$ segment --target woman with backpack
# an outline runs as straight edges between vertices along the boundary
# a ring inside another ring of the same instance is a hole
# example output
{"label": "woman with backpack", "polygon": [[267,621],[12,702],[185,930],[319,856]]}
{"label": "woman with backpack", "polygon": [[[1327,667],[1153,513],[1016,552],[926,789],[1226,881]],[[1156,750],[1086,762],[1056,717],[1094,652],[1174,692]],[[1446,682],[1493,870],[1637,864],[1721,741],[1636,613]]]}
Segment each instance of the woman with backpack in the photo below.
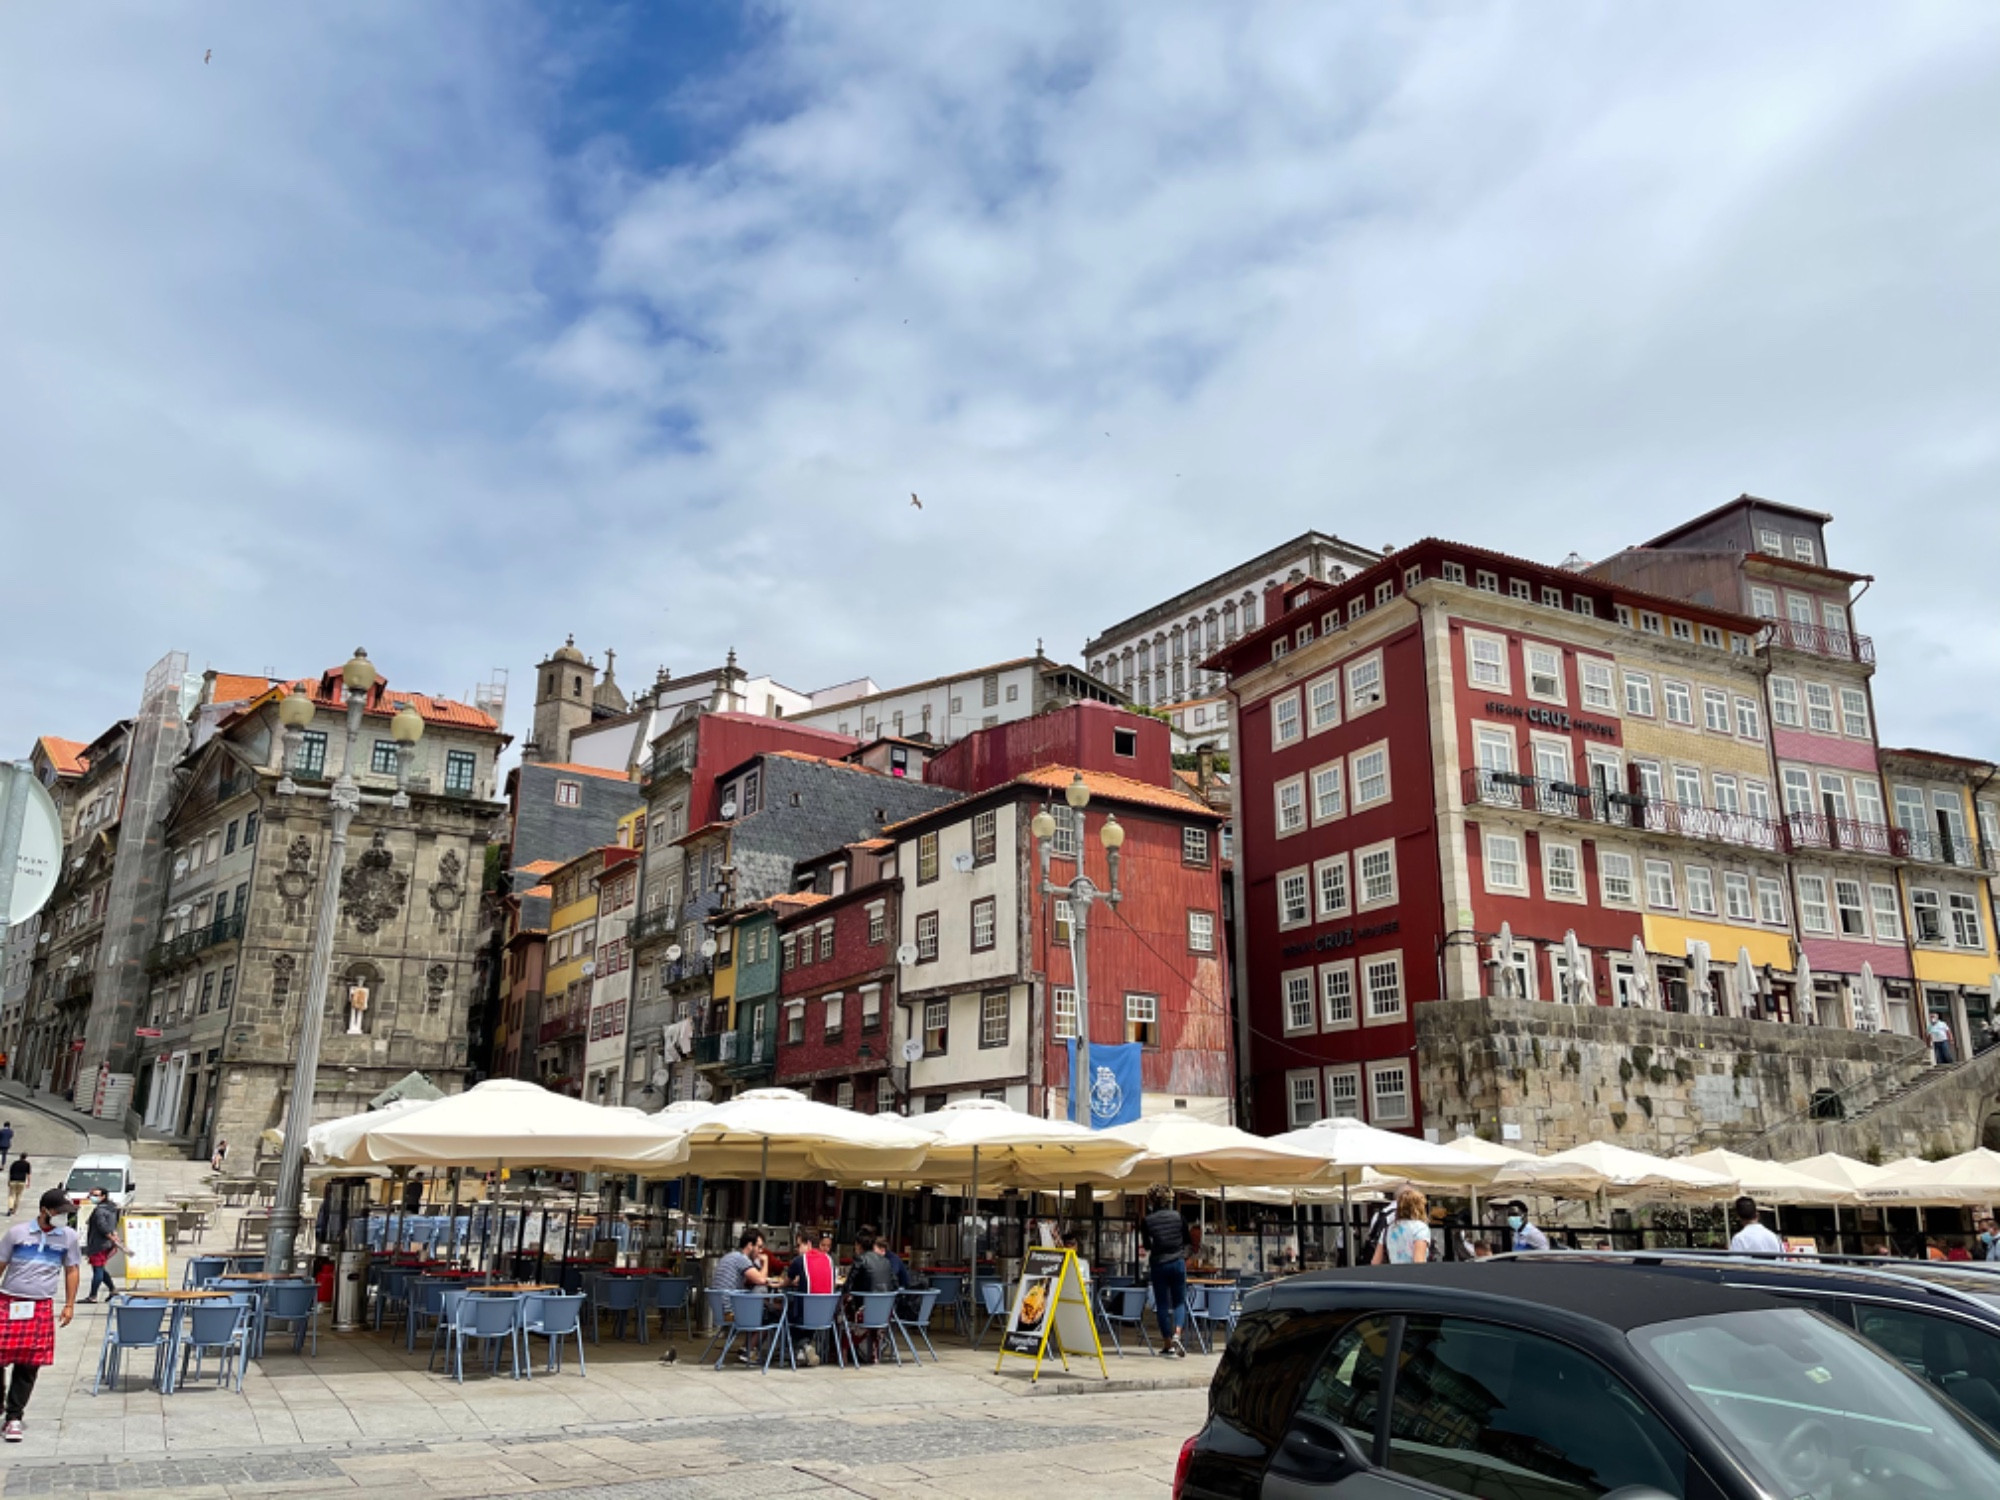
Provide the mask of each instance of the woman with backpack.
{"label": "woman with backpack", "polygon": [[1181,1329],[1187,1319],[1186,1255],[1191,1239],[1185,1219],[1174,1206],[1172,1190],[1157,1184],[1147,1191],[1148,1212],[1140,1223],[1140,1239],[1149,1259],[1149,1275],[1163,1343],[1162,1355],[1185,1359],[1186,1351],[1181,1339]]}

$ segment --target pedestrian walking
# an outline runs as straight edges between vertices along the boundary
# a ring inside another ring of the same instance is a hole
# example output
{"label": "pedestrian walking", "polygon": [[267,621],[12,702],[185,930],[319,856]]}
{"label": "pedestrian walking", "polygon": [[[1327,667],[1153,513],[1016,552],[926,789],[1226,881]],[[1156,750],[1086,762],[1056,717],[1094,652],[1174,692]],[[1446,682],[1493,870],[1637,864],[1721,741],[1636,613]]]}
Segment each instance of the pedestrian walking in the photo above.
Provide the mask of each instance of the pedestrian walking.
{"label": "pedestrian walking", "polygon": [[222,1172],[229,1149],[226,1139],[218,1139],[210,1159],[212,1171],[218,1173]]}
{"label": "pedestrian walking", "polygon": [[1187,1357],[1180,1333],[1187,1318],[1186,1252],[1191,1242],[1186,1221],[1174,1204],[1172,1190],[1156,1184],[1147,1191],[1148,1210],[1140,1225],[1141,1242],[1148,1255],[1149,1274],[1163,1345],[1161,1354],[1179,1358]]}
{"label": "pedestrian walking", "polygon": [[1734,1214],[1738,1228],[1729,1245],[1731,1252],[1770,1256],[1781,1256],[1785,1254],[1785,1245],[1778,1235],[1761,1222],[1757,1205],[1753,1198],[1747,1195],[1736,1198],[1734,1205]]}
{"label": "pedestrian walking", "polygon": [[[4,1374],[4,1421],[0,1421],[0,1440],[17,1443],[24,1440],[24,1414],[41,1368],[54,1363],[56,1327],[69,1325],[74,1315],[81,1257],[77,1232],[57,1219],[68,1212],[68,1198],[59,1186],[42,1194],[37,1219],[10,1227],[0,1238],[0,1374]],[[54,1308],[58,1289],[64,1297],[59,1316]]]}
{"label": "pedestrian walking", "polygon": [[107,1301],[118,1292],[106,1267],[113,1253],[127,1253],[117,1233],[119,1215],[116,1206],[111,1203],[105,1190],[100,1187],[91,1191],[92,1208],[86,1223],[85,1256],[92,1269],[92,1278],[88,1293],[82,1300],[95,1305],[99,1284],[105,1288]]}
{"label": "pedestrian walking", "polygon": [[1397,1195],[1395,1202],[1395,1217],[1376,1248],[1371,1264],[1396,1264],[1419,1263],[1429,1260],[1431,1247],[1427,1202],[1424,1193],[1413,1187],[1405,1187]]}
{"label": "pedestrian walking", "polygon": [[1527,1251],[1544,1251],[1550,1249],[1550,1243],[1545,1232],[1533,1224],[1529,1216],[1525,1202],[1518,1200],[1507,1206],[1506,1224],[1512,1235],[1510,1249],[1516,1252]]}
{"label": "pedestrian walking", "polygon": [[1950,1026],[1941,1015],[1934,1015],[1926,1034],[1932,1046],[1935,1064],[1948,1066],[1953,1060],[1952,1044],[1953,1040]]}
{"label": "pedestrian walking", "polygon": [[30,1183],[31,1170],[27,1154],[24,1150],[8,1169],[8,1214],[11,1219],[18,1210],[18,1203]]}
{"label": "pedestrian walking", "polygon": [[4,1159],[12,1149],[14,1131],[10,1120],[0,1121],[0,1159]]}

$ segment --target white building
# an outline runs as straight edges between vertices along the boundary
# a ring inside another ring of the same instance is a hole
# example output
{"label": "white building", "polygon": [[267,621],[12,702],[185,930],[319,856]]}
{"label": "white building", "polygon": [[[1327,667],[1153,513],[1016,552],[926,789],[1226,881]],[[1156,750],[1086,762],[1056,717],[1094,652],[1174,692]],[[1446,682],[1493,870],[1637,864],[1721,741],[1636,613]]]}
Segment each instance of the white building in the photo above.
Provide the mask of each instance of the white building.
{"label": "white building", "polygon": [[675,677],[663,670],[628,710],[569,731],[564,762],[630,773],[640,769],[654,739],[669,730],[682,708],[701,704],[711,711],[754,714],[768,717],[799,718],[810,709],[818,697],[787,687],[768,676],[750,676],[738,667],[733,649],[721,667]]}
{"label": "white building", "polygon": [[1085,645],[1084,654],[1090,676],[1102,680],[1136,704],[1151,707],[1222,695],[1226,687],[1222,675],[1201,671],[1199,662],[1224,644],[1256,628],[1263,614],[1265,590],[1310,578],[1336,582],[1378,560],[1381,554],[1317,531],[1310,531],[1108,628]]}
{"label": "white building", "polygon": [[814,692],[810,708],[786,714],[800,723],[870,740],[880,737],[922,738],[938,744],[949,744],[978,729],[1033,716],[1076,701],[1089,700],[1117,704],[1123,701],[1116,690],[1077,667],[1053,662],[1037,648],[1037,654],[885,690],[866,678]]}
{"label": "white building", "polygon": [[1166,716],[1172,731],[1172,750],[1177,756],[1193,754],[1201,745],[1209,745],[1219,754],[1227,756],[1230,746],[1229,701],[1226,696],[1190,699],[1162,705],[1155,711]]}
{"label": "white building", "polygon": [[[625,1100],[624,1076],[633,967],[629,924],[636,913],[640,866],[638,858],[625,858],[602,869],[591,881],[599,893],[588,1027],[586,1036],[583,1098],[591,1103],[618,1104]],[[632,1080],[640,1086],[648,1080]]]}

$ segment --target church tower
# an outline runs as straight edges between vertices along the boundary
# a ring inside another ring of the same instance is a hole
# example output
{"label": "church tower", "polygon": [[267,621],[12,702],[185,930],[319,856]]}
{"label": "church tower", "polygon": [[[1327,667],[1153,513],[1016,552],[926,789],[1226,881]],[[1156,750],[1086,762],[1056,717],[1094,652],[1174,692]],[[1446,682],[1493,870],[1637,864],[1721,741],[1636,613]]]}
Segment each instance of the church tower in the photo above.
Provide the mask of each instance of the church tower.
{"label": "church tower", "polygon": [[571,734],[591,723],[597,690],[597,668],[575,648],[573,635],[537,667],[532,737],[523,750],[523,759],[534,763],[561,763],[569,759]]}

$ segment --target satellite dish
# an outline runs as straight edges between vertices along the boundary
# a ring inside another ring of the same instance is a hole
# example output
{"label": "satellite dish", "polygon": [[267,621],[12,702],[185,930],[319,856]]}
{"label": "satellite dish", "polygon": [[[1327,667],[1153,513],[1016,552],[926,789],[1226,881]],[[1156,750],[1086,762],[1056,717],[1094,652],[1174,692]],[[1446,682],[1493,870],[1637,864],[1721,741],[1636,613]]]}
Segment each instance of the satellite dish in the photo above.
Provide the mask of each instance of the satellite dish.
{"label": "satellite dish", "polygon": [[912,1063],[921,1059],[924,1053],[924,1045],[921,1039],[914,1037],[907,1038],[902,1048],[902,1057],[906,1063]]}
{"label": "satellite dish", "polygon": [[714,1088],[712,1084],[707,1078],[697,1075],[693,1088],[694,1098],[705,1101],[714,1098]]}
{"label": "satellite dish", "polygon": [[671,944],[665,951],[665,957],[670,962],[678,962],[684,954],[680,944]]}
{"label": "satellite dish", "polygon": [[914,945],[905,943],[897,948],[895,956],[899,964],[907,966],[915,963],[918,958],[918,951]]}
{"label": "satellite dish", "polygon": [[669,1080],[669,1071],[664,1068],[654,1069],[651,1077],[651,1081],[654,1087],[664,1089]]}
{"label": "satellite dish", "polygon": [[[173,869],[175,878],[181,878],[187,873],[189,862],[184,854],[176,859]],[[75,863],[81,864],[81,856]]]}
{"label": "satellite dish", "polygon": [[593,960],[585,960],[581,966],[580,971],[584,977],[590,977],[594,975],[596,966]]}
{"label": "satellite dish", "polygon": [[712,958],[718,953],[718,943],[712,938],[704,940],[700,948],[701,955],[705,958]]}
{"label": "satellite dish", "polygon": [[960,873],[969,873],[974,866],[974,859],[971,853],[967,851],[961,851],[953,856],[952,863],[954,870]]}
{"label": "satellite dish", "polygon": [[720,817],[726,820],[735,818],[737,811],[737,802],[732,798],[723,802],[720,809]]}

